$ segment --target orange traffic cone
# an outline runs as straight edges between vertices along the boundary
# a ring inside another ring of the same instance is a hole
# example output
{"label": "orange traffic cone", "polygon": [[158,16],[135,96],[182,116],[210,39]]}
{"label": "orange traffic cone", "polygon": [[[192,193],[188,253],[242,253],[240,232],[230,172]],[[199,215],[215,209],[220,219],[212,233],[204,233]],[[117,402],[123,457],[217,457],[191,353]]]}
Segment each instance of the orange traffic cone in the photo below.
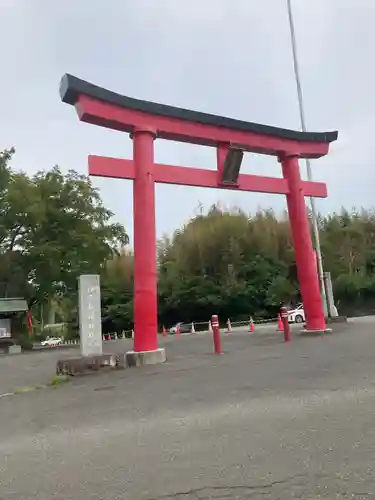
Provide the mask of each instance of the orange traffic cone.
{"label": "orange traffic cone", "polygon": [[229,318],[228,317],[227,324],[227,333],[231,333],[232,331],[231,323]]}
{"label": "orange traffic cone", "polygon": [[254,333],[254,323],[252,317],[250,317],[249,330],[250,333]]}
{"label": "orange traffic cone", "polygon": [[277,331],[283,332],[284,330],[283,321],[282,323],[281,315],[282,314],[278,313],[278,322]]}

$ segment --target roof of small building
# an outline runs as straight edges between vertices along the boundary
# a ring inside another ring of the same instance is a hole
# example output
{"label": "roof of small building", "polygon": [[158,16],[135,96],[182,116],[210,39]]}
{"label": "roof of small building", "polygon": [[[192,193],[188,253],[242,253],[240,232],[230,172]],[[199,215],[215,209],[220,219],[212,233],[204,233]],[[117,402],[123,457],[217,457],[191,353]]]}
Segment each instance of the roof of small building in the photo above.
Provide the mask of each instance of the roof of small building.
{"label": "roof of small building", "polygon": [[28,305],[26,300],[22,298],[0,298],[0,314],[18,312],[24,312],[28,310]]}

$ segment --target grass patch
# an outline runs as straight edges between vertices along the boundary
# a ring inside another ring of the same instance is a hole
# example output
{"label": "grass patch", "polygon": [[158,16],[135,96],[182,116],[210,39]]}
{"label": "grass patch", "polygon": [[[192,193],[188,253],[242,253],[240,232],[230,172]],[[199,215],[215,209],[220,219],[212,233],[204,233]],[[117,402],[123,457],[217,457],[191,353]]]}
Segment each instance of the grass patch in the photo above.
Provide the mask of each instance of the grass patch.
{"label": "grass patch", "polygon": [[67,375],[54,375],[51,380],[51,386],[55,387],[62,384],[66,383],[70,381],[70,377]]}
{"label": "grass patch", "polygon": [[49,387],[56,387],[62,384],[66,383],[70,381],[70,377],[66,375],[56,375],[52,377],[50,384],[45,385],[37,384],[39,385],[29,386],[20,386],[15,388],[10,394],[16,395],[17,394],[22,394],[29,393],[48,388]]}
{"label": "grass patch", "polygon": [[12,392],[11,394],[21,394],[33,392],[50,387],[56,387],[62,384],[66,383],[70,381],[70,377],[67,375],[56,375],[52,377],[50,384],[45,385],[23,386],[16,387]]}
{"label": "grass patch", "polygon": [[13,391],[14,394],[19,394],[32,392],[38,390],[42,389],[46,386],[40,385],[36,385],[34,386],[26,386],[16,387]]}

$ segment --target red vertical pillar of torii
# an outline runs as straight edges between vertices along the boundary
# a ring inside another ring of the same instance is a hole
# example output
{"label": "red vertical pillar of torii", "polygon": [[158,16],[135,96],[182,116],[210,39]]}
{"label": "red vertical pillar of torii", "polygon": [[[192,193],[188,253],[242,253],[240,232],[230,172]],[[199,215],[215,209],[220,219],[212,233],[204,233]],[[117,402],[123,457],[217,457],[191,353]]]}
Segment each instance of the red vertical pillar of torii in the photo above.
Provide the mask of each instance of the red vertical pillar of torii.
{"label": "red vertical pillar of torii", "polygon": [[154,173],[154,140],[156,135],[153,130],[141,129],[135,129],[131,136],[133,141],[133,158],[135,169],[135,175],[133,193],[134,230],[134,352],[141,352],[157,350],[157,281],[156,258],[155,194]]}
{"label": "red vertical pillar of torii", "polygon": [[306,319],[306,328],[310,331],[322,331],[326,330],[326,326],[317,274],[316,258],[313,249],[309,223],[303,191],[299,165],[297,155],[286,155],[280,158],[284,178],[288,180],[289,188],[289,192],[286,197],[297,267],[297,271]]}

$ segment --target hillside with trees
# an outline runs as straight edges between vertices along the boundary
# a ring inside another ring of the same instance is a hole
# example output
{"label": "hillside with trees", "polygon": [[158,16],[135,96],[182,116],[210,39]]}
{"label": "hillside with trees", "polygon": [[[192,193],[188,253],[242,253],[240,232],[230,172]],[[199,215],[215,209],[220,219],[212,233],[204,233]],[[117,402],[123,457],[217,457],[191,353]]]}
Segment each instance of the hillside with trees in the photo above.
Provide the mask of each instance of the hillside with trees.
{"label": "hillside with trees", "polygon": [[[158,242],[158,268],[159,278],[158,291],[160,324],[170,325],[178,321],[207,321],[213,312],[224,318],[240,319],[275,317],[280,302],[298,303],[300,299],[294,253],[287,214],[276,216],[272,210],[263,210],[251,216],[238,209],[226,210],[215,204],[206,214],[196,216],[170,237],[166,236]],[[326,217],[319,216],[320,235],[325,269],[331,272],[333,281],[336,303],[341,314],[355,315],[375,312],[375,214],[372,210],[348,211],[343,209],[338,213],[334,213]],[[105,288],[103,300],[103,310],[109,313],[106,317],[110,328],[112,312],[122,310],[123,324],[130,329],[132,324],[132,255],[128,252],[116,256],[104,273],[103,282]],[[124,269],[114,273],[109,268]],[[109,275],[114,281],[110,285]],[[124,292],[120,295],[121,286]]]}
{"label": "hillside with trees", "polygon": [[[0,152],[0,297],[26,297],[33,312],[35,322],[39,325],[56,321],[68,322],[74,330],[77,325],[77,277],[85,273],[101,273],[103,332],[132,329],[133,255],[127,246],[128,238],[124,227],[112,222],[112,213],[104,207],[98,190],[93,187],[89,178],[70,171],[65,175],[58,167],[31,176],[13,171],[10,165],[14,150]],[[300,301],[293,248],[287,214],[276,215],[272,210],[263,210],[251,216],[238,209],[226,210],[215,204],[206,212],[194,217],[172,235],[161,238],[157,243],[159,322],[168,326],[177,321],[207,321],[213,312],[232,319],[265,318],[275,316],[280,301],[295,303]],[[375,312],[375,212],[371,210],[349,211],[343,209],[338,213],[318,217],[325,270],[332,273],[336,301],[340,314],[359,314]]]}

